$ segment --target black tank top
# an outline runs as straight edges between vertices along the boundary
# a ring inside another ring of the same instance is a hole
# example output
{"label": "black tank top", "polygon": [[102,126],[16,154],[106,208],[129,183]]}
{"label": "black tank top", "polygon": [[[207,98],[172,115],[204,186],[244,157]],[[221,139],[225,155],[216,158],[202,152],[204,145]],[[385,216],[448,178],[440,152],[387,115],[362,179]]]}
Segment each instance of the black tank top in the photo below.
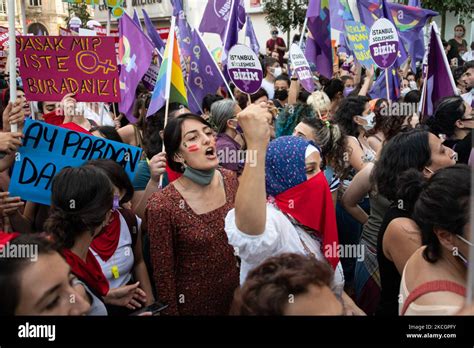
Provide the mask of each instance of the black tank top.
{"label": "black tank top", "polygon": [[375,315],[386,316],[398,316],[398,301],[400,289],[401,277],[394,263],[385,257],[383,250],[383,238],[387,228],[391,221],[397,218],[411,218],[407,211],[399,209],[395,206],[392,205],[386,213],[378,234],[377,247],[377,257],[381,281],[381,295],[379,304]]}

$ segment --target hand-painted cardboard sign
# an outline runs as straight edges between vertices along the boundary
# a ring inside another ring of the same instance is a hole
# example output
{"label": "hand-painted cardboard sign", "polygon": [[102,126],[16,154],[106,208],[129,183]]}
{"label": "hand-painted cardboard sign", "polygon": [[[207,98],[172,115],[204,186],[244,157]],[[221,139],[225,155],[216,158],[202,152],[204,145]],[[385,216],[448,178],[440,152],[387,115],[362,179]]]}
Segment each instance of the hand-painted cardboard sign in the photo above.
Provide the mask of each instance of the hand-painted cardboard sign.
{"label": "hand-painted cardboard sign", "polygon": [[19,61],[20,74],[22,78],[26,96],[29,101],[60,101],[67,93],[74,93],[76,101],[93,102],[120,102],[119,74],[115,52],[115,38],[92,36],[83,37],[79,36],[18,36],[17,41],[17,57]]}
{"label": "hand-painted cardboard sign", "polygon": [[9,191],[12,196],[19,196],[25,200],[43,204],[50,205],[51,189],[51,182],[55,175],[65,167],[77,167],[92,159],[98,159],[102,158],[114,160],[121,165],[132,181],[137,170],[142,150],[140,148],[58,127],[44,123],[27,119],[25,123],[23,143],[17,154],[11,178]]}
{"label": "hand-painted cardboard sign", "polygon": [[345,21],[344,23],[347,42],[350,48],[354,54],[359,63],[365,67],[370,68],[374,63],[370,53],[369,44],[369,33],[366,26],[360,22],[352,21]]}

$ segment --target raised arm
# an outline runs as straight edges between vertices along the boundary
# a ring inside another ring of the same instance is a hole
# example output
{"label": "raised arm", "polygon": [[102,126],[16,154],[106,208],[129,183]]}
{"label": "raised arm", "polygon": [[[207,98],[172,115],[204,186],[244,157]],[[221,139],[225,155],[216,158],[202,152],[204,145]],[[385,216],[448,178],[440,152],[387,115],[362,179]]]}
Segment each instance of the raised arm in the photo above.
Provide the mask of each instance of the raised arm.
{"label": "raised arm", "polygon": [[263,233],[265,229],[266,219],[266,200],[265,177],[265,163],[266,149],[270,139],[270,125],[272,121],[272,116],[264,102],[259,105],[251,105],[237,115],[238,122],[243,130],[247,144],[247,151],[254,151],[256,155],[256,162],[251,164],[247,162],[242,173],[235,201],[236,225],[239,230],[250,235],[258,235]]}
{"label": "raised arm", "polygon": [[372,64],[371,68],[367,69],[366,71],[366,75],[364,83],[359,92],[359,95],[362,96],[366,96],[367,94],[370,90],[373,84],[374,71],[374,67]]}
{"label": "raised arm", "polygon": [[356,219],[359,223],[364,224],[368,221],[368,216],[366,213],[358,204],[366,195],[370,190],[370,175],[373,168],[373,164],[369,163],[358,173],[356,174],[351,183],[345,192],[342,198],[342,204],[352,217]]}

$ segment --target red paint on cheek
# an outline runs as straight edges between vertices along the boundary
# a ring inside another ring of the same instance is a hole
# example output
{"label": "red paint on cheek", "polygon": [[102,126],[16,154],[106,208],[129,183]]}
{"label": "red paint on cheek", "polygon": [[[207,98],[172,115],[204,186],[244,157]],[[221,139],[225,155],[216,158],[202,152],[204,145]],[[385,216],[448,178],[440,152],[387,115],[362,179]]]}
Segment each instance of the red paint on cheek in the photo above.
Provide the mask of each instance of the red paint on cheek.
{"label": "red paint on cheek", "polygon": [[199,150],[199,146],[195,144],[192,145],[187,148],[189,152],[195,152]]}

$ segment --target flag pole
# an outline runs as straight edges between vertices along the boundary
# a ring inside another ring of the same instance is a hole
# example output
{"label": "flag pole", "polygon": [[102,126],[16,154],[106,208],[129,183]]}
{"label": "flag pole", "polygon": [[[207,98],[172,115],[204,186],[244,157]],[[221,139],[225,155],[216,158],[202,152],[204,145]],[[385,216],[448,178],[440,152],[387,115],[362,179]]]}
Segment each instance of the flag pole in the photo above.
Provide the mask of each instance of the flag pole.
{"label": "flag pole", "polygon": [[[169,42],[168,51],[169,56],[167,63],[168,64],[167,69],[167,81],[165,93],[166,101],[165,107],[164,130],[167,124],[169,112],[169,104],[171,84],[171,76],[173,59],[175,32],[175,25],[176,19],[173,15],[171,18],[171,27],[170,32],[168,36],[168,40],[172,40]],[[163,180],[163,175],[161,175],[159,182],[159,188],[162,188]],[[162,148],[162,152],[165,152],[165,146],[163,140]]]}
{"label": "flag pole", "polygon": [[[8,11],[9,33],[9,68],[10,100],[13,104],[17,97],[16,88],[17,88],[16,81],[16,44],[15,21],[15,0],[8,0]],[[11,132],[17,132],[18,130],[17,124],[11,124]]]}
{"label": "flag pole", "polygon": [[389,85],[388,72],[389,68],[386,68],[385,71],[385,76],[386,88],[387,98],[389,105],[391,104],[390,93],[389,89]]}
{"label": "flag pole", "polygon": [[299,47],[301,48],[303,41],[305,33],[307,27],[308,17],[305,17],[305,18],[303,26],[303,30],[302,30],[300,39],[299,43]]}
{"label": "flag pole", "polygon": [[[202,114],[204,113],[201,106],[197,100],[194,94],[189,86],[188,82],[184,77],[183,80],[187,89],[190,93],[192,97]],[[156,50],[157,52],[162,61],[163,61],[163,56],[159,50],[157,48]]]}
{"label": "flag pole", "polygon": [[[214,59],[212,59],[212,60],[216,66],[218,71],[222,78],[225,84],[227,89],[228,89],[229,93],[234,101],[236,101],[234,96],[227,81],[226,80],[221,70]],[[205,42],[204,41],[199,31],[200,30],[195,29],[196,32],[199,36],[201,40],[201,41]],[[212,55],[209,50],[207,46],[207,45],[204,44],[204,46],[208,52],[211,57],[212,57]]]}

